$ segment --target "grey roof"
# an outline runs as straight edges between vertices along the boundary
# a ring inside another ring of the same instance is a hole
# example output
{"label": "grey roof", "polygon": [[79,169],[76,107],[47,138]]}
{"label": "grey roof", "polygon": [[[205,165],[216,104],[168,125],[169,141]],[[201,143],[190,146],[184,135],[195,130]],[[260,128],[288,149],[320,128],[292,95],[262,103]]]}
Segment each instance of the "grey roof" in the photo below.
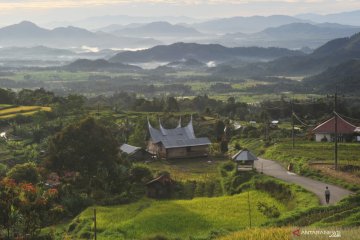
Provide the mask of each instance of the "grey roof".
{"label": "grey roof", "polygon": [[131,145],[125,144],[123,144],[120,148],[121,151],[125,153],[130,154],[134,153],[140,149],[141,149],[140,147],[136,147]]}
{"label": "grey roof", "polygon": [[251,161],[258,160],[258,158],[248,150],[247,149],[243,149],[245,150],[242,150],[235,154],[232,158],[234,161]]}
{"label": "grey roof", "polygon": [[211,143],[209,139],[205,137],[206,138],[196,138],[193,127],[192,117],[188,125],[184,127],[181,127],[181,120],[176,128],[172,129],[168,129],[164,128],[160,121],[160,130],[156,129],[152,127],[148,120],[148,126],[150,134],[151,140],[155,143],[159,143],[161,142],[164,146],[166,148],[186,147],[191,146],[195,146],[210,145]]}

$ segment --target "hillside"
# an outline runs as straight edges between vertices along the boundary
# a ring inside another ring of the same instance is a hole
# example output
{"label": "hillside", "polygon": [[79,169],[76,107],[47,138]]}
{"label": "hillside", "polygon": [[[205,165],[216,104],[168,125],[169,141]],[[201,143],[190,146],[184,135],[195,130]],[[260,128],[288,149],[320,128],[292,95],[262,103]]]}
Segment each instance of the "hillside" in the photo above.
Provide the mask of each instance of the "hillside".
{"label": "hillside", "polygon": [[297,48],[305,47],[316,48],[326,43],[327,42],[336,38],[348,37],[360,32],[360,27],[348,26],[349,25],[331,24],[330,23],[324,24],[294,23],[268,28],[260,32],[247,35],[240,33],[228,34],[222,37],[219,41],[227,46],[254,45],[267,47],[272,46],[276,47]]}
{"label": "hillside", "polygon": [[316,91],[327,92],[333,92],[336,85],[339,91],[349,93],[353,93],[360,92],[360,60],[351,60],[334,67],[332,67],[321,73],[315,76],[305,79],[304,83],[315,88]]}
{"label": "hillside", "polygon": [[63,67],[65,70],[74,71],[116,71],[136,71],[143,70],[139,67],[120,63],[111,63],[103,59],[93,60],[83,59],[79,59]]}
{"label": "hillside", "polygon": [[333,40],[328,42],[314,51],[312,54],[304,56],[286,57],[279,59],[269,63],[265,66],[261,66],[261,70],[262,69],[266,68],[266,74],[299,74],[303,75],[318,74],[330,67],[333,67],[340,64],[350,60],[360,58],[360,32],[348,38],[342,38]]}
{"label": "hillside", "polygon": [[[99,239],[116,239],[146,239],[146,237],[163,236],[163,239],[174,238],[188,239],[190,237],[207,238],[213,232],[219,232],[232,230],[243,229],[248,226],[247,193],[243,193],[238,195],[212,198],[198,198],[191,200],[177,200],[157,201],[145,199],[135,203],[127,205],[110,207],[98,207],[97,212]],[[92,217],[93,209],[89,208],[82,213],[70,224],[68,234],[79,239],[88,239],[92,233],[88,231],[92,223]],[[259,226],[267,221],[267,218],[260,213],[256,208],[256,201],[261,199],[261,201],[276,205],[282,212],[286,211],[286,207],[265,193],[256,191],[250,191],[250,197],[253,201],[251,208],[252,210],[253,226]]]}
{"label": "hillside", "polygon": [[94,33],[84,29],[75,27],[61,27],[50,30],[42,28],[31,22],[23,21],[23,22],[5,27],[0,29],[0,46],[24,46],[28,47],[42,45],[52,47],[61,47],[61,48],[87,45],[88,46],[94,46],[104,48],[146,47],[153,46],[161,42],[152,39],[121,37],[117,37],[111,34],[99,33]]}
{"label": "hillside", "polygon": [[240,47],[234,48],[229,48],[216,44],[207,44],[209,45],[190,43],[174,43],[176,44],[156,46],[150,49],[143,50],[132,52],[134,51],[120,52],[109,60],[112,62],[125,62],[129,63],[146,62],[158,61],[161,62],[168,62],[179,61],[183,59],[193,59],[204,62],[213,61],[221,61],[237,59],[241,59],[245,60],[250,59],[269,60],[287,56],[296,56],[303,55],[303,53],[299,51],[294,51],[286,49],[276,48],[262,48],[254,47],[244,48]]}

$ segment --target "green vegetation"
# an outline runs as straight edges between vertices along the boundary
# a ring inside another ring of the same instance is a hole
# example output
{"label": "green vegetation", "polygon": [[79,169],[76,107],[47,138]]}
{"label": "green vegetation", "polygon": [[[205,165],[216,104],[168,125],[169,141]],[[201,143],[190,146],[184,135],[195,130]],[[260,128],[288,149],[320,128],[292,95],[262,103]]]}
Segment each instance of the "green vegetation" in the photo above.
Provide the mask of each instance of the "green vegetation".
{"label": "green vegetation", "polygon": [[[139,239],[151,236],[161,235],[170,238],[207,237],[214,232],[231,231],[248,227],[247,193],[243,193],[235,196],[227,196],[215,198],[198,198],[190,200],[157,201],[145,199],[136,203],[124,206],[110,207],[97,207],[98,230],[99,232],[98,239]],[[68,228],[73,230],[69,232],[72,236],[77,236],[76,238],[81,239],[91,234],[93,208],[89,208],[72,221]],[[260,213],[256,208],[256,201],[259,199],[264,202],[275,204],[278,209],[282,212],[286,211],[285,206],[264,193],[256,191],[251,191],[250,196],[252,215],[252,222],[253,226],[258,226],[266,222],[267,218]]]}
{"label": "green vegetation", "polygon": [[304,240],[321,240],[329,238],[330,235],[338,230],[341,234],[341,238],[348,240],[357,240],[360,233],[360,228],[336,228],[332,227],[326,228],[314,228],[312,227],[300,228],[300,234],[302,230],[303,231],[329,231],[331,234],[318,234],[320,235],[312,234],[306,235],[302,233],[301,237],[297,237],[292,234],[299,228],[293,227],[284,227],[280,228],[256,228],[239,231],[222,237],[218,238],[218,240],[290,240],[298,238]]}

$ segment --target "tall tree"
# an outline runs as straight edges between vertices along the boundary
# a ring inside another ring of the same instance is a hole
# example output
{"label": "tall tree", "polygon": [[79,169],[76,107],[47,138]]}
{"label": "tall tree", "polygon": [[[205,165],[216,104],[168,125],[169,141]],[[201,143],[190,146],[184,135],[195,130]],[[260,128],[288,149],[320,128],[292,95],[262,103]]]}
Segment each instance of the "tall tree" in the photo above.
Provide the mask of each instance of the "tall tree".
{"label": "tall tree", "polygon": [[99,170],[109,172],[114,168],[118,158],[118,143],[112,135],[110,131],[92,118],[87,118],[77,123],[71,125],[65,128],[54,136],[50,142],[49,151],[47,162],[49,168],[57,172],[62,173],[68,171],[80,172],[84,176],[88,177],[97,175]]}

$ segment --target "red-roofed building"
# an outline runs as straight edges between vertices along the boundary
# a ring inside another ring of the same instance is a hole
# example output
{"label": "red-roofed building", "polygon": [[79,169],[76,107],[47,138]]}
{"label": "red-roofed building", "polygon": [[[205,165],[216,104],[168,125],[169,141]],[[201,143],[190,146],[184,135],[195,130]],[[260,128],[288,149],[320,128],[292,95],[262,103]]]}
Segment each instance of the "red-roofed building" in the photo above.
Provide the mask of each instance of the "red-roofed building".
{"label": "red-roofed building", "polygon": [[[333,141],[335,136],[335,117],[332,118],[322,123],[313,129],[312,131],[315,135],[315,138],[317,142],[326,141]],[[337,124],[338,140],[341,141],[352,140],[354,136],[355,130],[357,127],[354,125],[348,122],[339,116],[337,116]]]}

